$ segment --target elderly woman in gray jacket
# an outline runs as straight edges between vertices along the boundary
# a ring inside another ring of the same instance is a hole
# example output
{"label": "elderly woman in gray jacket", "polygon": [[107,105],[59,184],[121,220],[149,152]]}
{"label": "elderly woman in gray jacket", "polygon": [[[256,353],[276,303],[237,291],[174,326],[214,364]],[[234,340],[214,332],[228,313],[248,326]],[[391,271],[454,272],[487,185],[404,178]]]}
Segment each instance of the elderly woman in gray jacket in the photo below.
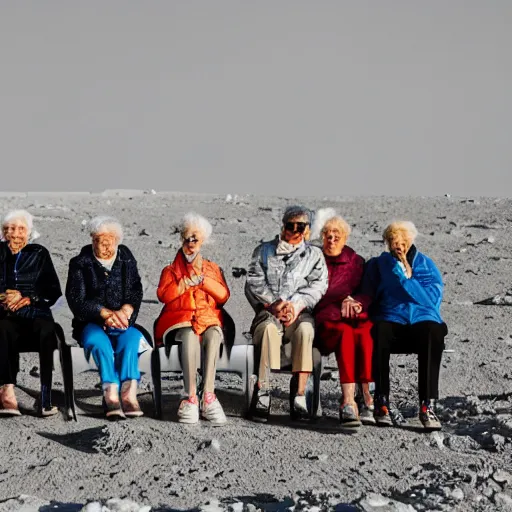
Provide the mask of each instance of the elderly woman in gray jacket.
{"label": "elderly woman in gray jacket", "polygon": [[253,343],[260,348],[260,360],[258,376],[251,412],[253,419],[266,420],[270,409],[270,369],[280,369],[280,351],[282,343],[291,343],[292,361],[292,371],[297,382],[297,393],[293,401],[294,412],[300,416],[308,414],[305,395],[307,379],[312,370],[312,349],[314,334],[314,322],[311,312],[328,288],[328,272],[322,249],[308,244],[312,215],[310,210],[301,206],[290,206],[284,213],[281,232],[274,240],[262,243],[253,252],[245,287],[245,294],[256,314],[251,327]]}

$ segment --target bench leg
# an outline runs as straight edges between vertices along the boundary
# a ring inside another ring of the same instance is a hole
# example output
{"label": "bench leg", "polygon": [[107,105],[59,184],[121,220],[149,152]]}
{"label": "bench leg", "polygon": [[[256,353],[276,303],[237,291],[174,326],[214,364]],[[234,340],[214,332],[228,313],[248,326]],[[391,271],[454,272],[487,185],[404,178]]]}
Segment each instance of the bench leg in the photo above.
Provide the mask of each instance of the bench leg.
{"label": "bench leg", "polygon": [[151,371],[153,398],[154,412],[154,416],[157,420],[162,418],[162,402],[161,379],[160,352],[160,348],[156,347],[152,350],[151,357]]}

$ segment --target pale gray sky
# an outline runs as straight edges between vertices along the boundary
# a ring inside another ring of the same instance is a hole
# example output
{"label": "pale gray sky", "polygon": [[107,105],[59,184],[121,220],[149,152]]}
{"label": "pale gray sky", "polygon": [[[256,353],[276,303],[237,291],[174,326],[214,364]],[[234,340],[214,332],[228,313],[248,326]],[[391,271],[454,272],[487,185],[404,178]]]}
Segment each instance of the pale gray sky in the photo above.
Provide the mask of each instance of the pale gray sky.
{"label": "pale gray sky", "polygon": [[164,190],[285,195],[350,195],[373,194],[414,195],[512,195],[512,0],[379,0],[371,1],[315,0],[205,1],[2,0],[0,4],[0,91],[1,191],[100,190],[107,188],[139,188]]}

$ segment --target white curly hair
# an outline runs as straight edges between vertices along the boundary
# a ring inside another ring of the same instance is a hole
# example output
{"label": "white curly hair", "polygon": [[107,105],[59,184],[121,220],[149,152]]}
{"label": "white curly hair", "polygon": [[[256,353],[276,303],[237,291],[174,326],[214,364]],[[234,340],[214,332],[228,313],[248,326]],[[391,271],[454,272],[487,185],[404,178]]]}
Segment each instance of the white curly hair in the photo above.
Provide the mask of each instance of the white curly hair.
{"label": "white curly hair", "polygon": [[311,238],[314,240],[321,238],[325,228],[328,223],[334,223],[346,235],[347,239],[351,232],[351,226],[338,214],[334,208],[321,208],[316,213],[314,217],[314,222],[312,228],[312,233]]}
{"label": "white curly hair", "polygon": [[90,220],[88,224],[88,230],[91,237],[97,234],[102,232],[106,232],[111,233],[115,235],[118,243],[121,243],[123,239],[123,229],[121,224],[116,218],[109,216],[97,216]]}
{"label": "white curly hair", "polygon": [[213,229],[211,224],[206,218],[199,214],[195,212],[187,212],[183,217],[180,223],[179,227],[181,238],[184,239],[186,231],[190,228],[197,228],[202,234],[204,238],[204,242],[209,242]]}
{"label": "white curly hair", "polygon": [[3,234],[3,230],[8,224],[19,221],[23,222],[26,225],[29,236],[29,240],[34,240],[40,237],[39,233],[33,228],[33,216],[27,210],[21,209],[13,210],[7,213],[4,217],[2,221],[2,236]]}

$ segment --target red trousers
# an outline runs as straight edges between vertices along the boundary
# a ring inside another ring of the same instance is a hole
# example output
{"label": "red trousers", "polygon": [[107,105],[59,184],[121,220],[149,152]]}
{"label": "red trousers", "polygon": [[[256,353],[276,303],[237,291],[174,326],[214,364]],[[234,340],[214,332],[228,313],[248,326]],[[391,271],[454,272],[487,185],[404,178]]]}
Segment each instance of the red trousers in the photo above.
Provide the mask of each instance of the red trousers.
{"label": "red trousers", "polygon": [[324,322],[317,327],[317,338],[314,344],[324,356],[334,352],[337,361],[341,383],[364,383],[373,382],[372,373],[372,362],[373,342],[370,331],[373,324],[368,320],[348,320],[337,322]]}

